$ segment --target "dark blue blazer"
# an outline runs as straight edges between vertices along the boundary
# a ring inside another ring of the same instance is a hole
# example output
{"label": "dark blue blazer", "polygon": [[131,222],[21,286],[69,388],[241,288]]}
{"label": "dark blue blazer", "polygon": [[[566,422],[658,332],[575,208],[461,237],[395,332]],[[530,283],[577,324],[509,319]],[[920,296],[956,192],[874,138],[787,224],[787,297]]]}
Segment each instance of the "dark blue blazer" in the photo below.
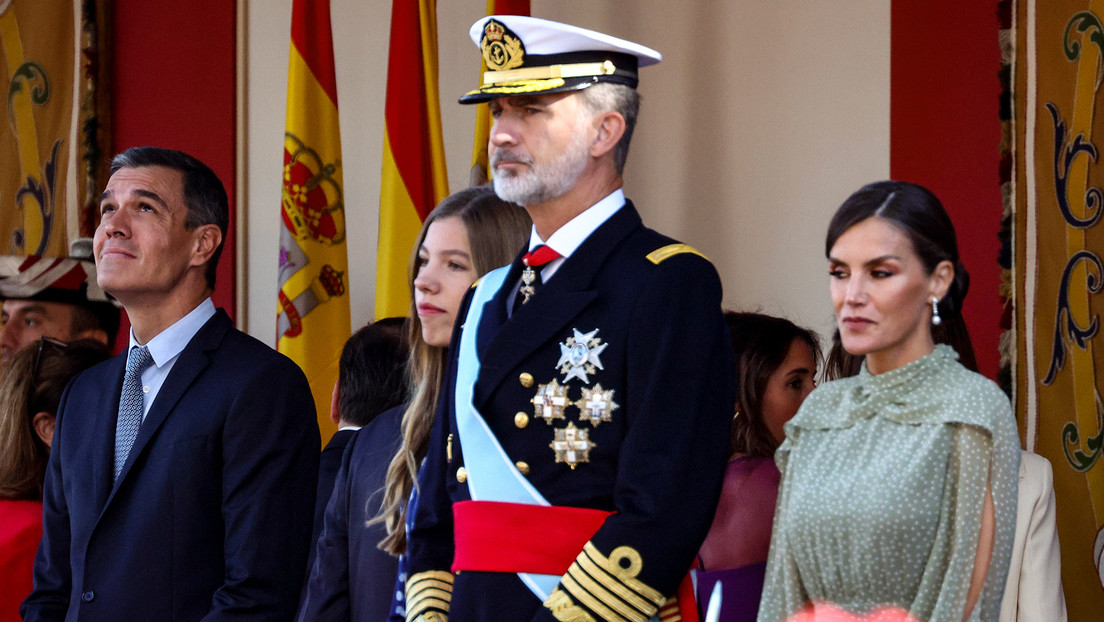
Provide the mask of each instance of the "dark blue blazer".
{"label": "dark blue blazer", "polygon": [[317,485],[314,512],[313,530],[310,547],[311,551],[310,562],[307,568],[308,575],[314,558],[313,550],[322,529],[324,511],[333,492],[335,480],[340,467],[347,446],[358,430],[346,429],[335,432],[323,450],[320,457],[318,481]]}
{"label": "dark blue blazer", "polygon": [[404,408],[398,407],[384,412],[354,435],[347,445],[324,517],[323,529],[315,550],[315,560],[308,583],[306,596],[299,612],[299,621],[325,621],[382,622],[388,616],[397,569],[397,559],[378,549],[377,545],[387,534],[383,524],[365,525],[366,521],[377,513],[381,503],[387,468],[401,444],[401,419]]}
{"label": "dark blue blazer", "polygon": [[313,402],[307,381],[294,362],[234,328],[222,310],[204,325],[179,356],[150,409],[117,482],[112,482],[115,427],[126,353],[94,367],[75,378],[61,400],[44,489],[44,533],[34,567],[34,590],[20,609],[26,620],[279,620],[293,617],[309,543],[320,443]]}

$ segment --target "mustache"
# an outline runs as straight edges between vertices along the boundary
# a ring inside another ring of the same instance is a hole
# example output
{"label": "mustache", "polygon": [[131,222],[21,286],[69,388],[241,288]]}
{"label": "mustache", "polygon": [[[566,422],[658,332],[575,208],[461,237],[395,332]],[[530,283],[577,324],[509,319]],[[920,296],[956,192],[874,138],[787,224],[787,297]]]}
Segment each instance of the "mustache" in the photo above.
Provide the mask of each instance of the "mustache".
{"label": "mustache", "polygon": [[525,154],[507,149],[499,149],[491,156],[490,163],[492,168],[503,162],[517,163],[527,165],[532,165],[532,159]]}

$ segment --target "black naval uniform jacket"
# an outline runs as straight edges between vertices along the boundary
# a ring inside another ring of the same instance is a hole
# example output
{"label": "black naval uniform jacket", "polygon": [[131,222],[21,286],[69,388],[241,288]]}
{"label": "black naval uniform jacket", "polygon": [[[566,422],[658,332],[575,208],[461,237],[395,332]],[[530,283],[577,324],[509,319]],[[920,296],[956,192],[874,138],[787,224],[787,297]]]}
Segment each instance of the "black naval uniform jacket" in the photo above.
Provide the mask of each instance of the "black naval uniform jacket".
{"label": "black naval uniform jacket", "polygon": [[[482,366],[474,391],[474,403],[510,458],[552,505],[612,511],[580,555],[590,557],[574,563],[545,607],[514,573],[464,571],[453,577],[450,570],[454,556],[452,503],[470,499],[465,480],[463,447],[456,430],[455,379],[462,321],[456,323],[449,364],[427,456],[419,477],[420,492],[408,545],[407,620],[446,611],[450,621],[586,619],[574,616],[585,612],[598,621],[613,611],[626,620],[645,620],[654,615],[686,575],[712,521],[726,463],[734,401],[732,355],[721,309],[721,286],[714,267],[694,250],[646,228],[629,201],[585,240],[531,299],[507,319],[506,301],[522,273],[520,255],[514,262],[500,292],[486,305],[476,338]],[[562,385],[567,374],[558,366],[562,344],[579,333],[596,331],[602,368],[585,369],[588,383],[575,376],[566,381],[568,402],[580,401],[583,388],[613,390],[611,420],[596,425],[580,420],[580,408],[568,405],[563,418],[547,423],[536,415],[532,401],[539,387],[555,379]],[[571,424],[590,433],[589,460],[570,468],[550,447],[556,431]],[[471,300],[470,291],[457,317],[465,319]],[[447,599],[451,580],[451,603],[443,606],[440,595]]]}

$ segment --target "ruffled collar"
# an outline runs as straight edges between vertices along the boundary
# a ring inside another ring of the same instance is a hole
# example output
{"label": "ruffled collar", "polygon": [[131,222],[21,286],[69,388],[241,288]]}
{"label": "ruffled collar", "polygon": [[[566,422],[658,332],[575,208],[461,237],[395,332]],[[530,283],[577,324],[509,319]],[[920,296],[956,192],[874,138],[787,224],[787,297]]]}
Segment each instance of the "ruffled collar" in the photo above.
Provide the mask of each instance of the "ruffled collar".
{"label": "ruffled collar", "polygon": [[870,373],[864,363],[858,376],[827,384],[822,389],[833,389],[810,395],[811,403],[791,422],[798,428],[837,428],[850,427],[857,421],[879,416],[901,423],[914,424],[939,420],[938,413],[932,411],[938,401],[933,398],[948,381],[947,370],[957,366],[958,354],[949,346],[939,343],[931,353],[898,368],[876,375]]}

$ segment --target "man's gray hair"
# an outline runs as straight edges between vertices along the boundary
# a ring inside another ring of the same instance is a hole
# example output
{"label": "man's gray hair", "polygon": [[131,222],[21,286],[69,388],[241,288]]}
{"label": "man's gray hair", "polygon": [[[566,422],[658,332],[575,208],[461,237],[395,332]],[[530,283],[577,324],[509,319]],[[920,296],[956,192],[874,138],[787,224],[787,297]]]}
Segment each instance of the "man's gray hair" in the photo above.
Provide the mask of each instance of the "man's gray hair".
{"label": "man's gray hair", "polygon": [[599,82],[579,92],[584,106],[591,112],[595,114],[613,111],[619,113],[625,120],[625,132],[614,149],[614,162],[617,173],[622,175],[632,136],[638,116],[640,97],[638,92],[633,88],[624,85],[607,82]]}

